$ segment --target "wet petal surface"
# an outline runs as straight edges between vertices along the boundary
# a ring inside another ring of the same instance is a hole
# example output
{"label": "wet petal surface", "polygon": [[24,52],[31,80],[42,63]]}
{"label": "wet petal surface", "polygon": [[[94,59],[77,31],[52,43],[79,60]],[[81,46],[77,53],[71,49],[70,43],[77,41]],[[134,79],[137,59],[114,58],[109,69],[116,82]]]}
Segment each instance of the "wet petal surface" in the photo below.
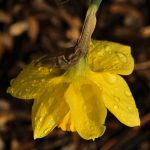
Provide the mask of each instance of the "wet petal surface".
{"label": "wet petal surface", "polygon": [[78,81],[72,83],[69,87],[65,95],[66,100],[70,108],[71,114],[73,118],[75,126],[76,129],[80,136],[85,139],[94,139],[104,134],[105,128],[104,124],[107,112],[106,108],[104,105],[102,100],[100,100],[101,98],[101,92],[99,88],[94,83],[89,80],[85,79],[78,79]]}
{"label": "wet petal surface", "polygon": [[38,65],[36,65],[33,63],[32,63],[27,66],[27,67],[23,69],[17,77],[11,81],[11,84],[7,91],[9,93],[13,96],[22,99],[31,99],[35,98],[45,90],[49,85],[49,81],[54,77],[59,75],[60,73],[60,71],[58,69],[50,68]]}
{"label": "wet petal surface", "polygon": [[133,97],[127,84],[124,80],[123,78],[118,75],[107,73],[103,73],[95,74],[94,72],[93,77],[93,78],[99,85],[99,86],[103,88],[103,90],[102,97],[106,107],[118,118],[118,120],[128,126],[139,126],[140,124],[140,122],[138,110],[136,107],[136,105]]}
{"label": "wet petal surface", "polygon": [[32,124],[34,131],[34,138],[41,138],[45,136],[51,132],[60,122],[68,112],[69,110],[69,108],[64,98],[64,93],[66,90],[69,84],[67,83],[59,82],[56,78],[56,82],[55,80],[51,83],[51,87],[50,85],[39,98],[34,100],[34,104],[32,108]]}
{"label": "wet petal surface", "polygon": [[118,43],[105,41],[92,41],[91,43],[89,52],[88,57],[88,61],[89,65],[93,71],[98,72],[108,72],[117,74],[126,75],[130,74],[133,70],[134,66],[134,61],[131,55],[131,50],[129,46],[123,45]]}

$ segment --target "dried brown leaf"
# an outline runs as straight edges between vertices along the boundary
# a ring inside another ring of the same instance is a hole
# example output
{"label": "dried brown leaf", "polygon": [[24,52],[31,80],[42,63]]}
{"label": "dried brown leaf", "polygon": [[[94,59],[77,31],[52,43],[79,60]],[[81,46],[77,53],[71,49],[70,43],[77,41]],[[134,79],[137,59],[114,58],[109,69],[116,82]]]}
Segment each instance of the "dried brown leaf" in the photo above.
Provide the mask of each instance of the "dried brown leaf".
{"label": "dried brown leaf", "polygon": [[11,16],[9,15],[5,12],[0,10],[0,22],[5,23],[10,23],[11,21]]}
{"label": "dried brown leaf", "polygon": [[39,24],[36,18],[30,16],[29,18],[28,16],[28,34],[32,41],[35,42],[39,33]]}
{"label": "dried brown leaf", "polygon": [[28,25],[27,21],[22,21],[15,23],[10,26],[9,31],[10,35],[14,36],[18,36],[24,32],[27,31],[29,26]]}

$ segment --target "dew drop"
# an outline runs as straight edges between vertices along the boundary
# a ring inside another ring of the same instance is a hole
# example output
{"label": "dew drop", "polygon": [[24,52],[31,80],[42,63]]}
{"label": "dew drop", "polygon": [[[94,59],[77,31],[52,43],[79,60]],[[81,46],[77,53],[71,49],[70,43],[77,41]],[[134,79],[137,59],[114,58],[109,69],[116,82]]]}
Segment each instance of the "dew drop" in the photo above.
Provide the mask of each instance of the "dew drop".
{"label": "dew drop", "polygon": [[110,83],[112,83],[110,84],[116,83],[117,77],[114,75],[108,75],[107,77],[106,75],[106,80]]}
{"label": "dew drop", "polygon": [[38,125],[35,127],[38,129],[40,129],[40,126]]}
{"label": "dew drop", "polygon": [[39,122],[43,122],[41,121],[43,120],[41,116],[39,119]]}
{"label": "dew drop", "polygon": [[13,78],[10,82],[10,85],[12,85],[14,81],[14,80]]}
{"label": "dew drop", "polygon": [[18,92],[18,96],[21,96],[22,93],[20,92]]}
{"label": "dew drop", "polygon": [[98,52],[97,55],[101,57],[104,56],[104,52],[102,51]]}
{"label": "dew drop", "polygon": [[30,85],[34,87],[36,85],[33,83]]}
{"label": "dew drop", "polygon": [[44,135],[45,133],[46,135],[49,130],[49,128],[48,128],[44,130]]}
{"label": "dew drop", "polygon": [[131,93],[129,91],[125,91],[125,95],[129,97],[131,96]]}
{"label": "dew drop", "polygon": [[127,108],[129,112],[132,112],[132,109],[129,105]]}
{"label": "dew drop", "polygon": [[120,97],[119,99],[118,97],[114,96],[115,101],[118,102],[120,101]]}
{"label": "dew drop", "polygon": [[110,54],[111,54],[111,50],[109,46],[105,46],[105,51]]}
{"label": "dew drop", "polygon": [[49,70],[50,74],[53,70],[51,67]]}
{"label": "dew drop", "polygon": [[36,80],[33,80],[34,83],[36,83]]}
{"label": "dew drop", "polygon": [[124,63],[128,62],[127,61],[127,59],[125,55],[121,53],[117,53],[118,58],[119,56],[120,61],[122,61]]}
{"label": "dew drop", "polygon": [[10,88],[11,93],[13,94],[14,92],[14,88]]}
{"label": "dew drop", "polygon": [[41,82],[45,82],[45,79],[42,79]]}
{"label": "dew drop", "polygon": [[41,70],[44,68],[40,67],[38,69],[39,71],[43,71]]}
{"label": "dew drop", "polygon": [[30,90],[27,88],[24,90],[27,92]]}
{"label": "dew drop", "polygon": [[40,105],[41,105],[42,108],[44,105],[43,101]]}
{"label": "dew drop", "polygon": [[37,119],[39,118],[35,117],[35,121],[39,120]]}
{"label": "dew drop", "polygon": [[118,105],[115,104],[114,107],[114,109],[118,109]]}

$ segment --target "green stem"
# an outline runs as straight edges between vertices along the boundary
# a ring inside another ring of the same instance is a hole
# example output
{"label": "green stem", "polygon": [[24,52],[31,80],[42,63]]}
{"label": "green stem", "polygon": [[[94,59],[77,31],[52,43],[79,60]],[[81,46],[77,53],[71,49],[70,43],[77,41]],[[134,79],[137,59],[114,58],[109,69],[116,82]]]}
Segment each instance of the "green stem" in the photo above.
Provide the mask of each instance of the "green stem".
{"label": "green stem", "polygon": [[91,39],[91,37],[94,31],[96,24],[96,13],[99,7],[102,0],[92,0],[90,5],[87,11],[85,20],[83,26],[81,34],[75,47],[74,48],[74,52],[69,55],[63,55],[57,58],[57,65],[55,66],[58,66],[63,69],[69,68],[71,66],[77,63],[81,59],[79,58],[85,57],[88,51]]}
{"label": "green stem", "polygon": [[82,30],[80,37],[75,48],[76,49],[75,54],[76,54],[80,55],[79,54],[81,55],[77,57],[79,57],[78,60],[81,56],[82,57],[87,54],[89,47],[91,39],[91,37],[94,31],[96,24],[96,13],[99,7],[101,2],[103,1],[101,0],[92,0],[87,12],[86,16]]}
{"label": "green stem", "polygon": [[[51,66],[56,67],[62,68],[63,69],[67,69],[73,65],[78,63],[80,60],[80,58],[85,57],[88,51],[91,39],[91,37],[94,31],[96,24],[96,13],[102,1],[103,0],[91,0],[91,3],[87,11],[86,16],[82,29],[82,31],[77,43],[74,48],[74,52],[68,55],[68,54],[63,55],[56,57],[50,58],[47,56],[45,57],[40,61],[44,64],[48,64],[49,61],[51,65]],[[72,49],[71,47],[70,49]]]}
{"label": "green stem", "polygon": [[92,0],[91,3],[92,4],[96,5],[97,7],[97,9],[100,5],[102,1],[103,0]]}

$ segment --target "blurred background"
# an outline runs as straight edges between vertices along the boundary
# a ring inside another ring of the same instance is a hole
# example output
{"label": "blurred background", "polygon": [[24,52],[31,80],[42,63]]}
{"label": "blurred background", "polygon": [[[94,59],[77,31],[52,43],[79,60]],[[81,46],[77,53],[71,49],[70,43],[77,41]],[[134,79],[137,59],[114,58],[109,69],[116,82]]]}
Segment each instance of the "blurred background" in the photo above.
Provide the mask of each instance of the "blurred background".
{"label": "blurred background", "polygon": [[140,113],[141,123],[141,127],[130,128],[123,125],[113,116],[109,112],[106,122],[107,129],[104,135],[94,141],[86,141],[80,138],[77,133],[64,132],[59,129],[55,129],[53,132],[43,139],[33,140],[33,134],[31,124],[31,109],[33,101],[26,101],[17,99],[6,93],[6,90],[9,85],[10,80],[16,76],[24,66],[25,66],[32,60],[34,56],[43,52],[49,52],[53,55],[57,55],[63,52],[64,49],[71,46],[75,43],[79,36],[86,12],[90,1],[88,0],[0,0],[0,150],[82,150],[150,150],[150,0],[104,0],[97,15],[98,20],[96,29],[93,35],[93,39],[102,40],[108,40],[130,45],[132,48],[132,53],[135,59],[135,69],[132,75],[125,78],[131,89]]}

